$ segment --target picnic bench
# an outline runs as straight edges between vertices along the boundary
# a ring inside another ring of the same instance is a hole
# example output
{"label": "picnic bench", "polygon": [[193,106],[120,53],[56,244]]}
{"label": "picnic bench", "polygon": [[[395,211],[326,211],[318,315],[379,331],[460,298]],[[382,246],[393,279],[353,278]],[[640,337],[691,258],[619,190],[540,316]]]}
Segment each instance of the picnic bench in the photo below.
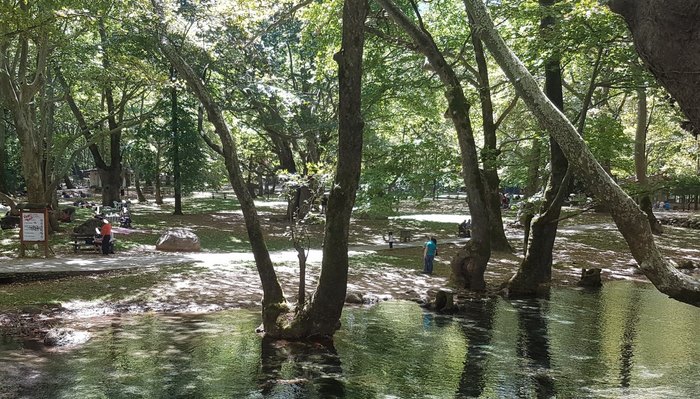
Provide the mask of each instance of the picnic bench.
{"label": "picnic bench", "polygon": [[400,242],[408,242],[412,240],[413,233],[412,230],[406,229],[400,229],[399,232],[399,238]]}
{"label": "picnic bench", "polygon": [[[72,234],[73,242],[73,247],[75,254],[80,250],[88,250],[100,253],[101,249],[101,236],[93,234]],[[114,237],[114,231],[111,236],[110,245],[110,253],[114,253],[114,245],[116,241]]]}
{"label": "picnic bench", "polygon": [[72,234],[71,236],[73,240],[73,249],[76,253],[80,250],[88,250],[96,251],[98,248],[95,242],[95,234]]}
{"label": "picnic bench", "polygon": [[235,196],[235,194],[230,192],[222,191],[212,191],[211,194],[211,198],[214,199],[218,197],[220,198],[227,199],[227,197]]}

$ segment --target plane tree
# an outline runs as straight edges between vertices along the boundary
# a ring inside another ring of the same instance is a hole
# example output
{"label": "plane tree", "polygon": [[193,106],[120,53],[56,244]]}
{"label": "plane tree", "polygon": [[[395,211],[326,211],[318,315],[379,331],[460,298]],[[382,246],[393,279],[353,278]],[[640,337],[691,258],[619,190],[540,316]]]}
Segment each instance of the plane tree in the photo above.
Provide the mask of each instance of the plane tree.
{"label": "plane tree", "polygon": [[[545,96],[530,73],[500,37],[483,2],[478,0],[466,0],[465,4],[487,47],[502,69],[544,129],[557,141],[577,175],[598,198],[604,198],[608,203],[612,217],[627,243],[640,269],[659,290],[673,298],[700,307],[700,281],[680,272],[672,261],[664,258],[657,247],[646,215],[638,206],[613,180],[605,171],[589,150],[576,128]],[[685,112],[693,116],[692,107]]]}

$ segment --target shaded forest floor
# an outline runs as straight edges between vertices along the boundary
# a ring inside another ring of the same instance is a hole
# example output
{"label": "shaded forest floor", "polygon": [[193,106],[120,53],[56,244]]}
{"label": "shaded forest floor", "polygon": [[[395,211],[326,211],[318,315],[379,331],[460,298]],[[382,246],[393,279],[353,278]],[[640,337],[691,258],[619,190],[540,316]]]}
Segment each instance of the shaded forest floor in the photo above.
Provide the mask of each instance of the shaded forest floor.
{"label": "shaded forest floor", "polygon": [[[152,312],[208,312],[233,308],[258,309],[262,294],[259,279],[247,240],[242,214],[234,201],[199,197],[186,200],[183,216],[172,216],[172,205],[135,204],[132,209],[133,229],[115,229],[119,242],[116,254],[107,259],[91,253],[74,254],[70,242],[70,233],[73,227],[92,215],[89,209],[79,210],[78,221],[64,225],[62,231],[52,237],[52,246],[57,258],[44,260],[48,264],[78,264],[82,261],[109,262],[132,268],[103,273],[0,285],[0,329],[11,335],[40,337],[53,325],[67,325],[85,329],[116,314]],[[350,265],[348,291],[363,295],[365,304],[390,299],[426,300],[434,290],[449,285],[449,262],[465,241],[456,237],[457,224],[469,216],[464,200],[442,199],[437,202],[407,204],[400,217],[380,220],[354,219],[350,231]],[[638,273],[624,241],[607,214],[585,213],[562,221],[555,246],[553,274],[553,285],[575,287],[582,268],[600,267],[604,280],[625,279],[643,282],[647,279]],[[280,280],[290,301],[294,301],[299,277],[297,259],[286,233],[289,227],[284,220],[285,203],[265,201],[258,203],[271,253]],[[700,241],[695,230],[666,226],[666,233],[657,239],[664,253],[675,261],[690,260],[697,266],[700,262]],[[496,288],[516,271],[521,259],[523,230],[507,226],[506,231],[515,253],[493,253],[486,275],[490,288]],[[192,230],[201,238],[203,252],[188,254],[160,254],[153,247],[161,233],[170,227],[184,227]],[[312,292],[320,271],[323,224],[308,225],[312,237],[307,279],[307,293]],[[422,244],[430,236],[436,236],[440,247],[433,276],[422,275]],[[3,231],[0,237],[0,265],[16,262],[16,231]],[[414,237],[390,250],[384,240],[387,231],[409,230]],[[515,220],[515,211],[509,209],[505,214],[506,222]],[[576,208],[564,212],[579,212]]]}

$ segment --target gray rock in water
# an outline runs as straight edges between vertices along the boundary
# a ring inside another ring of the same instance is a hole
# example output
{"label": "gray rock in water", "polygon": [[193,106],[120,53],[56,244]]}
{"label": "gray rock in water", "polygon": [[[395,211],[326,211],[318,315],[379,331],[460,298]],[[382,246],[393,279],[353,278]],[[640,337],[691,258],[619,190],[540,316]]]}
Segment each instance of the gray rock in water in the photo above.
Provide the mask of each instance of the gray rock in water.
{"label": "gray rock in water", "polygon": [[163,233],[156,244],[156,249],[161,251],[182,252],[199,252],[201,248],[200,240],[196,234],[189,230],[183,229],[170,229]]}
{"label": "gray rock in water", "polygon": [[679,263],[678,268],[679,269],[691,270],[695,269],[695,265],[694,265],[693,261],[689,260],[684,260]]}
{"label": "gray rock in water", "polygon": [[587,287],[598,287],[602,286],[601,275],[601,268],[594,268],[588,269],[582,268],[581,278],[577,285]]}
{"label": "gray rock in water", "polygon": [[44,338],[44,344],[51,347],[61,346],[78,345],[87,342],[90,338],[90,334],[85,331],[78,331],[68,328],[50,329]]}

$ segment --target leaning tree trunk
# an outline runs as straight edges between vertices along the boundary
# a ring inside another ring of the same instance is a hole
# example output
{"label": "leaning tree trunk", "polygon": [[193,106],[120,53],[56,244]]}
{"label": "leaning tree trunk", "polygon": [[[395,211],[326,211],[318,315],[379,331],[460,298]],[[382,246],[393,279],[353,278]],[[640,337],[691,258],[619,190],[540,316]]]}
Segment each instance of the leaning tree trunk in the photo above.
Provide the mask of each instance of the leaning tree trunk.
{"label": "leaning tree trunk", "polygon": [[579,176],[593,194],[608,201],[613,219],[626,241],[641,270],[660,291],[675,299],[700,307],[700,282],[678,271],[673,262],[664,258],[656,246],[646,215],[628,195],[617,185],[596,160],[575,128],[561,112],[547,98],[539,88],[536,81],[498,34],[483,2],[476,0],[468,0],[468,8],[481,32],[481,36],[487,47],[539,122],[556,140]]}
{"label": "leaning tree trunk", "polygon": [[[510,296],[532,295],[537,293],[548,286],[551,280],[551,273],[554,245],[558,228],[558,221],[565,196],[568,192],[569,180],[565,177],[567,173],[568,163],[561,149],[555,140],[550,137],[550,160],[551,170],[543,204],[539,215],[534,220],[529,230],[530,237],[525,239],[529,244],[526,250],[526,255],[517,272],[508,282],[508,291]],[[558,58],[551,58],[545,61],[545,92],[550,101],[561,111],[564,106],[560,63]],[[555,23],[554,17],[549,14],[541,20],[541,31],[545,36]],[[540,0],[540,6],[545,7],[551,7],[555,0]]]}
{"label": "leaning tree trunk", "polygon": [[417,27],[391,0],[377,0],[395,22],[413,39],[418,51],[425,56],[445,87],[445,94],[448,104],[448,111],[456,130],[460,147],[464,181],[467,191],[469,208],[473,223],[471,240],[451,262],[454,278],[459,285],[472,290],[482,290],[486,288],[484,275],[491,253],[491,238],[489,217],[486,204],[485,188],[479,170],[479,163],[469,113],[470,105],[465,96],[459,79],[451,66],[447,63],[430,34],[425,29]]}
{"label": "leaning tree trunk", "polygon": [[[177,49],[168,39],[166,25],[162,23],[157,32],[159,48],[187,83],[201,103],[221,142],[221,148],[230,182],[240,203],[257,269],[260,277],[263,289],[262,311],[263,327],[266,332],[274,332],[279,330],[278,317],[289,310],[281,287],[278,280],[265,242],[259,217],[251,195],[246,186],[242,174],[236,146],[222,111],[205,86],[202,80],[182,57]],[[156,0],[152,0],[151,3],[163,22],[164,17],[161,3]]]}

